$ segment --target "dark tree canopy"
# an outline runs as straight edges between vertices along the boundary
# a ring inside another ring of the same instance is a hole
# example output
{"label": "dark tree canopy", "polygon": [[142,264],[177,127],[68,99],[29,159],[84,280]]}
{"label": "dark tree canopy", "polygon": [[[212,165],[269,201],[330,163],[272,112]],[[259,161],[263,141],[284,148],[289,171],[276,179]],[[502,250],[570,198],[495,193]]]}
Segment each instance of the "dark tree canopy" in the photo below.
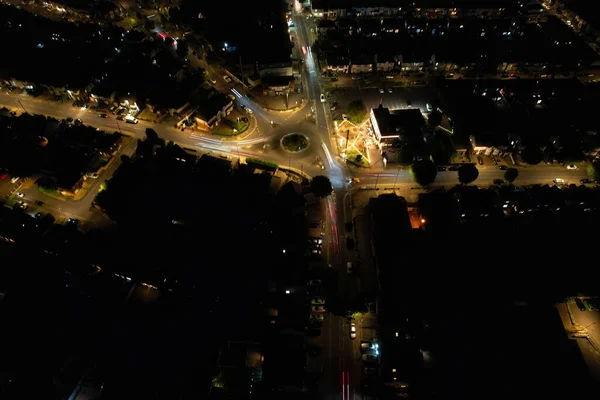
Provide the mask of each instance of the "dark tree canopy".
{"label": "dark tree canopy", "polygon": [[510,168],[506,170],[504,174],[504,178],[507,182],[511,183],[515,181],[518,176],[519,173],[517,169],[515,168]]}
{"label": "dark tree canopy", "polygon": [[521,156],[524,162],[531,165],[535,165],[540,163],[543,159],[543,155],[542,152],[538,146],[532,145],[534,146],[528,146],[521,152]]}
{"label": "dark tree canopy", "polygon": [[408,166],[412,164],[413,160],[413,154],[411,150],[407,147],[403,147],[398,153],[398,158],[397,160],[400,165],[404,166]]}
{"label": "dark tree canopy", "polygon": [[329,196],[332,192],[334,190],[328,177],[319,175],[313,178],[310,183],[311,189],[314,195],[318,197],[322,197],[323,198]]}
{"label": "dark tree canopy", "polygon": [[436,110],[430,113],[428,117],[428,124],[433,127],[435,127],[441,124],[442,120],[442,115],[443,114]]}
{"label": "dark tree canopy", "polygon": [[596,162],[595,162],[587,166],[587,171],[589,178],[595,181],[600,179],[600,163]]}
{"label": "dark tree canopy", "polygon": [[367,117],[367,109],[363,101],[359,99],[353,101],[348,105],[348,109],[347,113],[349,118],[351,122],[356,123],[360,123],[364,121]]}
{"label": "dark tree canopy", "polygon": [[473,164],[464,164],[459,167],[458,174],[458,178],[461,184],[468,184],[474,181],[478,178],[479,174],[477,167]]}
{"label": "dark tree canopy", "polygon": [[423,161],[419,161],[412,164],[410,168],[410,172],[411,176],[415,182],[422,186],[427,186],[433,183],[437,175],[437,169],[435,165],[432,161],[427,160]]}

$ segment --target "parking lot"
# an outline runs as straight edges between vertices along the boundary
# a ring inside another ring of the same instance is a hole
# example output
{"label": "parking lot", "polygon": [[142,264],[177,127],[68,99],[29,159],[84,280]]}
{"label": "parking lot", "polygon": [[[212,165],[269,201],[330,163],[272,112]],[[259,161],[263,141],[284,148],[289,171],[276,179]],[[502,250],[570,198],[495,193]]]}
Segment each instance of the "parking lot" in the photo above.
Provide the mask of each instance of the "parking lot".
{"label": "parking lot", "polygon": [[[338,103],[336,109],[332,112],[334,119],[341,119],[341,114],[345,112],[350,102],[357,99],[362,99],[368,110],[378,107],[380,103],[385,107],[392,109],[418,108],[425,112],[427,111],[426,104],[434,102],[437,98],[436,94],[427,86],[401,87],[396,87],[387,86],[379,88],[366,88],[362,89],[354,88],[342,88],[334,89],[327,93],[329,98],[328,99],[330,106],[334,101]],[[385,93],[380,93],[382,88]]]}

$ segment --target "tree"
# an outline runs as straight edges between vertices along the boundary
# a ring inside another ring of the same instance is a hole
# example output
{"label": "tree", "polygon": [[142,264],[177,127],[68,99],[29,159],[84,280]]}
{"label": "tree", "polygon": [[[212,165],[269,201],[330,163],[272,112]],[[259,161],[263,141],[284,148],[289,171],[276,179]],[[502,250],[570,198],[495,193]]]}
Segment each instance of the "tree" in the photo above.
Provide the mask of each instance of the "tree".
{"label": "tree", "polygon": [[409,147],[405,147],[401,149],[400,150],[398,154],[398,160],[397,160],[400,165],[407,166],[411,165],[413,161],[413,154]]}
{"label": "tree", "polygon": [[512,183],[517,178],[519,173],[517,169],[515,168],[510,168],[506,170],[504,174],[504,178],[507,182]]}
{"label": "tree", "polygon": [[363,101],[359,99],[353,101],[348,105],[348,109],[347,114],[350,121],[357,124],[363,122],[367,117],[367,109]]}
{"label": "tree", "polygon": [[155,24],[154,22],[150,20],[146,20],[144,24],[144,28],[148,31],[150,31],[154,30],[155,26]]}
{"label": "tree", "polygon": [[437,175],[437,169],[435,165],[432,161],[426,160],[424,161],[418,161],[411,165],[410,170],[410,174],[415,182],[422,186],[428,186],[434,182]]}
{"label": "tree", "polygon": [[479,174],[477,167],[473,164],[464,164],[459,167],[458,172],[458,178],[461,184],[468,184],[474,181],[478,178]]}
{"label": "tree", "polygon": [[439,111],[435,110],[429,114],[428,121],[428,125],[432,127],[435,127],[441,124],[442,120],[442,115]]}
{"label": "tree", "polygon": [[311,189],[314,195],[318,197],[324,198],[328,196],[333,192],[333,188],[330,181],[328,177],[320,175],[313,178],[310,183]]}
{"label": "tree", "polygon": [[590,179],[596,181],[596,180],[600,180],[600,163],[596,162],[595,162],[587,166],[587,172]]}
{"label": "tree", "polygon": [[532,146],[528,146],[521,152],[521,156],[524,162],[531,165],[535,165],[541,163],[543,156],[542,152],[537,144]]}

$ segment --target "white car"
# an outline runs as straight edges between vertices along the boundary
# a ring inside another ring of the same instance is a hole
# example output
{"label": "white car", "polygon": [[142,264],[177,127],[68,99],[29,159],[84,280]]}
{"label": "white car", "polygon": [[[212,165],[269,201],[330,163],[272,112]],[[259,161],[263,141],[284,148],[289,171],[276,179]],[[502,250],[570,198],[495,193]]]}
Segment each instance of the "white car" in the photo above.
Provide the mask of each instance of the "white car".
{"label": "white car", "polygon": [[229,76],[225,75],[224,74],[223,78],[225,82],[230,83],[232,82],[231,78]]}
{"label": "white car", "polygon": [[576,170],[579,168],[575,165],[571,164],[572,165],[568,165],[567,168],[569,170]]}
{"label": "white car", "polygon": [[315,297],[311,299],[311,304],[314,305],[323,305],[325,304],[325,300],[323,298],[319,297]]}
{"label": "white car", "polygon": [[320,96],[320,100],[323,104],[326,100],[325,95],[323,94],[321,94]]}
{"label": "white car", "polygon": [[352,340],[356,339],[356,334],[357,330],[356,329],[356,325],[353,323],[351,323],[350,328],[350,337]]}
{"label": "white car", "polygon": [[21,177],[14,177],[11,179],[11,183],[13,183],[13,184],[17,182],[20,178]]}
{"label": "white car", "polygon": [[99,175],[96,173],[87,173],[85,176],[85,177],[90,179],[94,179],[98,178]]}
{"label": "white car", "polygon": [[431,104],[429,103],[427,103],[426,106],[426,108],[428,112],[432,112],[433,110],[433,108]]}
{"label": "white car", "polygon": [[389,88],[388,89],[388,93],[390,93],[390,95],[393,91],[391,87]]}
{"label": "white car", "polygon": [[322,313],[326,312],[326,310],[324,306],[322,305],[315,305],[311,307],[311,310],[316,313]]}
{"label": "white car", "polygon": [[16,195],[21,198],[25,197],[23,196],[25,195],[21,192],[17,192]]}
{"label": "white car", "polygon": [[347,262],[347,273],[351,275],[353,273],[353,269],[352,262]]}
{"label": "white car", "polygon": [[379,88],[379,93],[384,94],[382,93],[386,93],[385,92],[383,88]]}
{"label": "white car", "polygon": [[348,118],[346,114],[342,114],[343,121],[344,120],[348,120]]}
{"label": "white car", "polygon": [[552,181],[556,184],[561,184],[565,183],[565,180],[561,178],[557,178]]}

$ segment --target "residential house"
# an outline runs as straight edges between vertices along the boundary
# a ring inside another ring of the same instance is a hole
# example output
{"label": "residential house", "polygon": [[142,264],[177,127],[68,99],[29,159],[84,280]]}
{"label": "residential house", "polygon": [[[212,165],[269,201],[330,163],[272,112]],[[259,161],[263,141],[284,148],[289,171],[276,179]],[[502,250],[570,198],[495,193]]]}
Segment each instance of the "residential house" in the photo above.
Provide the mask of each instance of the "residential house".
{"label": "residential house", "polygon": [[323,64],[323,72],[331,71],[334,72],[348,74],[350,67],[350,61],[348,53],[340,52],[329,52],[325,57]]}

